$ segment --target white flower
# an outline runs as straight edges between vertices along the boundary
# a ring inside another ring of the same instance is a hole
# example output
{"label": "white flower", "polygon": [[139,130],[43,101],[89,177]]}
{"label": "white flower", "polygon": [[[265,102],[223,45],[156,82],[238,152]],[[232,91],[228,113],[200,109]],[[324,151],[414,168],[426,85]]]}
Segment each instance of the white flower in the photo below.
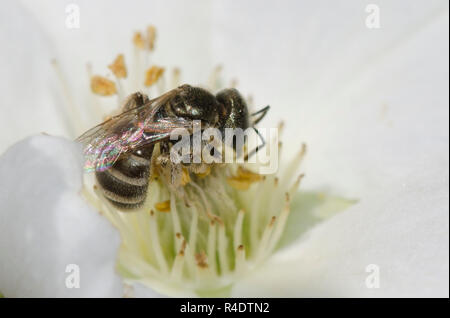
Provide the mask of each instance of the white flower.
{"label": "white flower", "polygon": [[[369,29],[364,25],[365,6],[358,2],[311,4],[292,3],[281,7],[276,3],[199,2],[192,8],[179,9],[181,3],[151,3],[148,9],[140,8],[128,17],[124,15],[134,3],[128,2],[109,9],[108,17],[103,14],[105,3],[81,4],[81,29],[65,30],[60,15],[53,19],[44,12],[45,5],[23,1],[45,32],[39,33],[30,18],[23,29],[22,20],[2,18],[1,35],[9,45],[0,53],[2,62],[13,60],[3,67],[11,83],[1,95],[2,142],[3,149],[24,136],[41,130],[70,137],[64,114],[51,99],[58,87],[47,87],[49,72],[44,65],[53,46],[65,74],[69,74],[72,94],[83,105],[82,62],[89,59],[95,68],[112,59],[128,34],[130,28],[151,21],[161,28],[158,52],[169,55],[153,57],[164,66],[179,61],[187,81],[193,84],[205,77],[212,61],[223,61],[227,71],[236,76],[258,104],[271,104],[273,108],[267,126],[272,125],[281,118],[286,119],[285,145],[298,145],[305,140],[311,148],[302,169],[308,173],[302,188],[312,191],[318,189],[360,199],[358,204],[305,232],[321,219],[326,219],[342,200],[331,197],[316,210],[306,205],[317,203],[306,192],[293,207],[279,250],[249,272],[235,280],[226,293],[235,296],[448,296],[448,93],[448,31],[448,8],[445,2],[401,4],[380,3],[381,29]],[[40,135],[16,144],[0,158],[0,291],[7,296],[114,296],[121,295],[120,280],[113,272],[117,249],[117,233],[80,197],[82,175],[75,143]],[[81,271],[81,289],[67,289],[64,284],[66,264],[79,263]],[[379,268],[379,288],[368,288],[366,281],[369,268]],[[152,281],[152,287],[165,294],[186,295],[188,290],[178,287],[171,291]],[[14,4],[7,4],[9,16],[23,16],[26,12]],[[89,53],[96,40],[105,42],[94,46],[98,55]],[[47,2],[48,12],[55,12],[53,2]],[[135,289],[135,295],[149,291],[141,287]],[[102,35],[112,33],[115,38],[106,40]],[[75,58],[82,51],[86,58]],[[288,158],[291,147],[284,147]],[[99,119],[89,116],[92,124]]]}

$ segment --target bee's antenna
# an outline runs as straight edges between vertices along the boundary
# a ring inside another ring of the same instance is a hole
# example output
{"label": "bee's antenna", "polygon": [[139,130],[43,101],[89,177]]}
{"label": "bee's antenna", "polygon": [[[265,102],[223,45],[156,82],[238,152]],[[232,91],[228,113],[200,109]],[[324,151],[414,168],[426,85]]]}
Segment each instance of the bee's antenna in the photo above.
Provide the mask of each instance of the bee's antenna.
{"label": "bee's antenna", "polygon": [[[255,116],[261,114],[260,116],[253,121],[253,125],[254,125],[261,121],[265,116],[270,108],[270,105],[268,105],[263,108],[259,110],[254,113],[253,113],[249,116]],[[259,132],[258,133],[259,135]]]}
{"label": "bee's antenna", "polygon": [[[255,154],[266,145],[265,139],[263,137],[257,129],[258,128],[252,127],[255,131],[259,137],[263,144],[259,145],[244,157],[244,161],[247,161],[249,157],[253,156]],[[268,106],[264,108],[267,108],[266,113],[267,111],[269,106]]]}

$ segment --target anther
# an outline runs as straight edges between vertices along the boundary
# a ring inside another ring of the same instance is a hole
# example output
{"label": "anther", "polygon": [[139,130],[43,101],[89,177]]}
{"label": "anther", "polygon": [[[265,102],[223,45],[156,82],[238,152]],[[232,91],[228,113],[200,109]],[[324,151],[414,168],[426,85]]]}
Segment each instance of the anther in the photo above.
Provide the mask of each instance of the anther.
{"label": "anther", "polygon": [[113,95],[117,93],[117,89],[115,83],[112,81],[106,78],[101,76],[96,75],[91,78],[91,88],[92,92],[98,95],[105,96],[109,96]]}
{"label": "anther", "polygon": [[156,83],[163,74],[164,72],[164,68],[156,66],[152,66],[147,70],[145,80],[144,85],[148,87]]}
{"label": "anther", "polygon": [[159,202],[155,204],[155,208],[159,211],[162,212],[170,212],[171,207],[170,200],[166,200],[166,201]]}
{"label": "anther", "polygon": [[113,61],[114,62],[107,67],[113,72],[113,74],[118,78],[126,78],[127,76],[127,70],[125,65],[123,53],[117,56],[117,58]]}
{"label": "anther", "polygon": [[144,49],[145,43],[141,32],[137,32],[134,35],[133,40],[134,46],[140,49]]}

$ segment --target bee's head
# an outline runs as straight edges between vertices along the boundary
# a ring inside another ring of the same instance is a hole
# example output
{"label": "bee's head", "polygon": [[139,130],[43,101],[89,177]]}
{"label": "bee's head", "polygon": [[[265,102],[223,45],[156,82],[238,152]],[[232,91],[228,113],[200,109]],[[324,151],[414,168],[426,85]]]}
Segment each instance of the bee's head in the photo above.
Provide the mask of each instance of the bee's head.
{"label": "bee's head", "polygon": [[[250,115],[248,109],[245,99],[242,96],[236,89],[231,88],[229,89],[225,89],[216,94],[216,100],[222,105],[224,110],[220,117],[219,123],[223,133],[226,128],[236,129],[235,134],[238,139],[234,137],[232,143],[230,144],[237,153],[241,153],[243,144],[240,144],[237,140],[245,141],[246,136],[245,131],[248,128],[252,128],[258,135],[262,142],[262,145],[256,147],[250,154],[256,153],[259,149],[265,145],[265,141],[255,126],[266,114],[270,107],[269,105]],[[243,134],[243,138],[239,138],[241,134]],[[226,133],[222,135],[226,138]],[[253,119],[250,121],[250,116]]]}
{"label": "bee's head", "polygon": [[216,97],[219,103],[223,105],[225,110],[225,114],[222,114],[220,122],[222,128],[240,128],[244,130],[251,126],[250,125],[248,110],[246,102],[239,92],[239,91],[233,88],[228,88],[230,89],[225,89],[217,93]]}
{"label": "bee's head", "polygon": [[230,146],[240,155],[245,141],[245,130],[250,127],[249,115],[247,105],[245,100],[237,90],[233,88],[225,89],[217,93],[216,98],[219,103],[223,105],[222,112],[219,117],[220,118],[219,123],[222,133],[223,138],[226,139],[226,129],[233,129],[233,139],[228,141]]}

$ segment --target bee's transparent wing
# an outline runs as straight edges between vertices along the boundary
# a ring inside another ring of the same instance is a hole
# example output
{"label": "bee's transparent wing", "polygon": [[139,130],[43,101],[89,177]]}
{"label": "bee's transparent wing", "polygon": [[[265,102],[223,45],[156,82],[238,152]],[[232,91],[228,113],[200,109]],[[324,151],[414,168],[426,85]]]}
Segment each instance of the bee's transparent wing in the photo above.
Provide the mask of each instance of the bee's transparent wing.
{"label": "bee's transparent wing", "polygon": [[156,120],[154,118],[157,111],[177,93],[177,88],[163,95],[150,101],[146,104],[127,111],[113,117],[89,130],[75,140],[80,142],[84,145],[85,167],[85,171],[104,171],[111,167],[117,160],[121,154],[133,151],[142,146],[153,144],[162,140],[167,139],[172,131],[178,128],[187,128],[192,127],[192,121],[179,118],[164,118]]}

